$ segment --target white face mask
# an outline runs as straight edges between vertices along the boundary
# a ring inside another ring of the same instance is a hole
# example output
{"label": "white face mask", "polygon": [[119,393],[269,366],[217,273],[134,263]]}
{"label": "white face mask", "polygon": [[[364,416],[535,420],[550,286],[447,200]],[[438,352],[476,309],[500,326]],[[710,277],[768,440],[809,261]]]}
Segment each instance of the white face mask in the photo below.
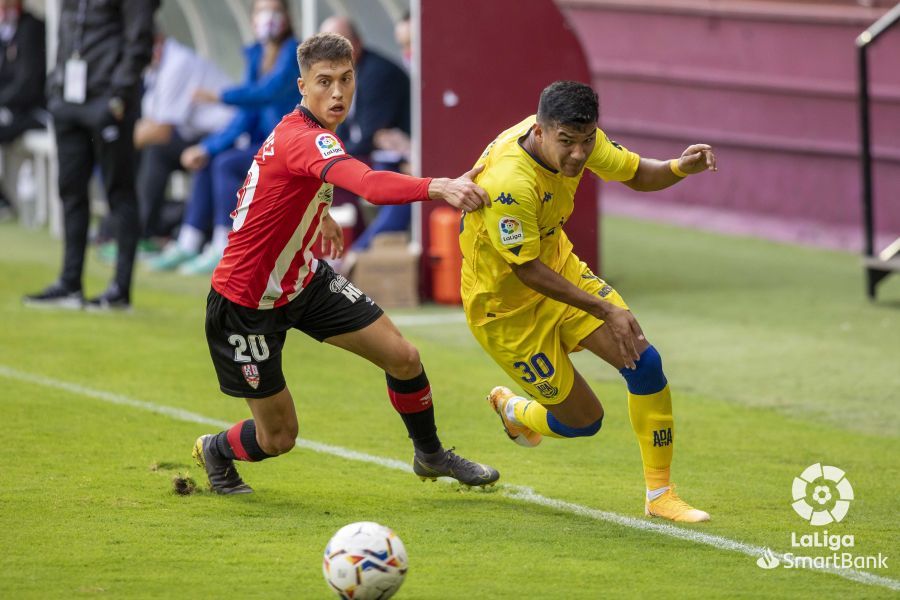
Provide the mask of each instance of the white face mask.
{"label": "white face mask", "polygon": [[281,11],[263,10],[255,14],[253,18],[253,26],[255,38],[260,42],[264,43],[279,38],[283,32],[286,24],[286,17]]}

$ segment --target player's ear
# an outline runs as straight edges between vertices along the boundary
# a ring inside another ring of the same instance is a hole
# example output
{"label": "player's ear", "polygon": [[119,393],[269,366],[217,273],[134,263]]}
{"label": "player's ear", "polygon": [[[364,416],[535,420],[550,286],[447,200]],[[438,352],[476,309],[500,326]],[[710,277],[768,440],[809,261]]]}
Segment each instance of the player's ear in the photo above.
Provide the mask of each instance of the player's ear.
{"label": "player's ear", "polygon": [[543,129],[538,121],[534,126],[533,133],[536,141],[541,142],[543,137]]}
{"label": "player's ear", "polygon": [[298,77],[297,82],[298,89],[301,95],[301,96],[305,96],[304,90],[305,88],[305,83],[302,77]]}

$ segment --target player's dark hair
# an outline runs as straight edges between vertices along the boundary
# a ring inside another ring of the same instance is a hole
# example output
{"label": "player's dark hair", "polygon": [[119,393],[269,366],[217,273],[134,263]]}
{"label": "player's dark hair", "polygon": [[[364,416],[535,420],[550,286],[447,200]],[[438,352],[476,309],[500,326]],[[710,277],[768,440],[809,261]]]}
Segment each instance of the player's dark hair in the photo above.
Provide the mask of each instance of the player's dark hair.
{"label": "player's dark hair", "polygon": [[599,112],[599,102],[597,94],[590,86],[576,81],[556,81],[548,86],[542,91],[537,112],[537,121],[543,125],[593,125],[597,123]]}
{"label": "player's dark hair", "polygon": [[352,62],[353,48],[349,40],[340,34],[330,33],[318,33],[305,40],[297,49],[297,59],[301,72],[307,72],[311,66],[320,61],[336,62],[338,63],[347,61]]}

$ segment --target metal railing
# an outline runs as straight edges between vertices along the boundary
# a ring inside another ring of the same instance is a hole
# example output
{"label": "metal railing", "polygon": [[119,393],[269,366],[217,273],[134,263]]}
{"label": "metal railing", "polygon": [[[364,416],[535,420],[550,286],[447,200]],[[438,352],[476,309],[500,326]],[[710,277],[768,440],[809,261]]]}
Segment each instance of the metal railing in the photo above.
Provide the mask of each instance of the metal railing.
{"label": "metal railing", "polygon": [[883,34],[900,22],[900,2],[857,37],[859,89],[859,116],[860,122],[862,201],[864,234],[864,265],[866,272],[866,281],[867,293],[870,299],[876,298],[876,286],[891,273],[900,271],[900,237],[876,255],[875,250],[875,226],[873,180],[873,166],[871,142],[868,49]]}

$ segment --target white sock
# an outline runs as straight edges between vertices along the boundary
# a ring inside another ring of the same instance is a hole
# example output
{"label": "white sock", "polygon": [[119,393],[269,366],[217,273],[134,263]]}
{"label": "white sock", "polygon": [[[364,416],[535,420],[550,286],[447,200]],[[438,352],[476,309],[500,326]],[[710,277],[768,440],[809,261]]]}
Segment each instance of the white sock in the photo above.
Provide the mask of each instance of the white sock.
{"label": "white sock", "polygon": [[670,489],[670,486],[666,486],[653,490],[647,490],[646,494],[648,501],[652,501],[656,499]]}
{"label": "white sock", "polygon": [[516,396],[509,399],[505,405],[504,409],[508,421],[515,425],[523,425],[516,417],[514,407],[518,402],[527,401],[522,397]]}
{"label": "white sock", "polygon": [[189,225],[182,225],[178,235],[177,244],[179,248],[184,252],[192,254],[198,254],[202,246],[204,237],[203,232]]}
{"label": "white sock", "polygon": [[227,226],[215,226],[213,233],[211,244],[212,246],[219,255],[223,255],[228,243],[228,236],[231,228]]}

